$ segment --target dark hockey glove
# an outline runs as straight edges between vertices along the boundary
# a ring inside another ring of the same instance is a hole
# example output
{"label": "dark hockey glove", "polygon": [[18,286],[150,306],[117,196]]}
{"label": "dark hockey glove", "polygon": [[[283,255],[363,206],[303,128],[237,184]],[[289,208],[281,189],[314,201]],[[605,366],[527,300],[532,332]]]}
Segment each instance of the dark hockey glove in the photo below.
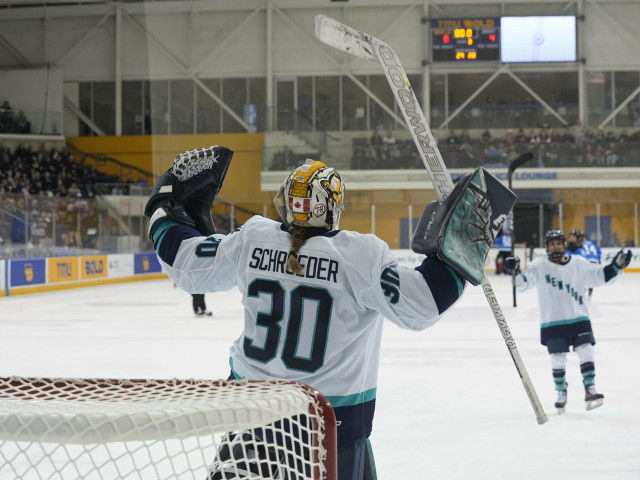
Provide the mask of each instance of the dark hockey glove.
{"label": "dark hockey glove", "polygon": [[412,243],[412,251],[429,255],[437,254],[438,258],[449,265],[472,284],[477,285],[481,282],[484,275],[484,263],[489,250],[507,215],[515,203],[516,195],[482,167],[478,167],[473,173],[464,177],[459,181],[450,195],[444,202],[433,202],[427,206],[418,222]]}
{"label": "dark hockey glove", "polygon": [[504,268],[505,272],[509,275],[517,275],[521,272],[520,267],[520,259],[517,257],[507,257],[504,261]]}
{"label": "dark hockey glove", "polygon": [[632,253],[630,249],[625,253],[622,248],[612,260],[611,264],[617,272],[627,267],[630,263],[632,258]]}
{"label": "dark hockey glove", "polygon": [[172,167],[160,177],[154,188],[145,208],[145,215],[150,218],[150,231],[154,222],[167,216],[175,220],[195,228],[202,234],[207,236],[216,232],[211,213],[212,204],[222,185],[234,152],[229,148],[217,146],[187,151],[177,156]]}

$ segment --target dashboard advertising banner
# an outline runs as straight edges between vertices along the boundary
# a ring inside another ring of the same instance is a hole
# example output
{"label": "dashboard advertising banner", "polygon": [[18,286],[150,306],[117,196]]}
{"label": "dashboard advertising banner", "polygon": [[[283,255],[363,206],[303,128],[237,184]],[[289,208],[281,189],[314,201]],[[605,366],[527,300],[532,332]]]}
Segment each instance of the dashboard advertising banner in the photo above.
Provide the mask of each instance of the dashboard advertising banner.
{"label": "dashboard advertising banner", "polygon": [[134,266],[133,255],[129,254],[110,254],[108,257],[108,278],[120,278],[133,276],[134,272]]}
{"label": "dashboard advertising banner", "polygon": [[107,255],[99,255],[97,256],[85,256],[81,257],[81,279],[86,280],[106,278],[108,274],[107,261]]}
{"label": "dashboard advertising banner", "polygon": [[134,254],[134,274],[138,275],[139,274],[158,273],[162,272],[159,262],[155,253],[141,253],[139,254]]}
{"label": "dashboard advertising banner", "polygon": [[39,259],[26,259],[10,260],[10,287],[15,287],[41,285],[46,283],[46,262],[44,258]]}
{"label": "dashboard advertising banner", "polygon": [[60,257],[58,258],[52,258],[48,259],[48,282],[51,283],[75,281],[79,280],[79,263],[77,257]]}

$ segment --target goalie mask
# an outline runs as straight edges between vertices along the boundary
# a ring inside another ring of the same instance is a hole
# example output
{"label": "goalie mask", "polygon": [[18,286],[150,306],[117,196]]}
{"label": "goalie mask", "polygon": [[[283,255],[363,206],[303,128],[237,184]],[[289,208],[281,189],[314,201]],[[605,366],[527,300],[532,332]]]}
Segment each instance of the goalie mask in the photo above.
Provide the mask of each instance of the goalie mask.
{"label": "goalie mask", "polygon": [[281,186],[274,200],[276,206],[283,222],[288,228],[292,226],[325,228],[329,230],[338,229],[339,219],[344,206],[344,186],[340,175],[335,169],[328,167],[323,162],[307,159],[306,163],[293,171]]}

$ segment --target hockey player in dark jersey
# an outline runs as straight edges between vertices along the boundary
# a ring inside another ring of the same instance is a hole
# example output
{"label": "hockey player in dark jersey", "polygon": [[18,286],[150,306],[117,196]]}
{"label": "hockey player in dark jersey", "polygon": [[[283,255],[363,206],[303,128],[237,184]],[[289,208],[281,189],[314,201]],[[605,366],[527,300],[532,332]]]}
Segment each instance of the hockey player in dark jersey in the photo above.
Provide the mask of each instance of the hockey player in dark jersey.
{"label": "hockey player in dark jersey", "polygon": [[[318,161],[308,160],[286,178],[274,199],[281,221],[254,215],[239,229],[227,235],[215,233],[210,213],[212,201],[220,188],[233,153],[225,147],[212,147],[179,154],[173,167],[158,180],[144,213],[150,217],[150,235],[164,271],[184,290],[193,294],[238,288],[243,295],[244,329],[230,348],[231,377],[258,380],[276,379],[306,383],[327,396],[335,411],[338,428],[338,480],[368,480],[374,478],[375,466],[369,441],[376,402],[377,381],[383,322],[385,318],[404,329],[422,330],[435,324],[462,295],[467,279],[476,285],[483,274],[484,260],[493,241],[492,228],[498,230],[513,202],[501,207],[477,191],[470,193],[462,181],[445,202],[434,202],[425,210],[430,228],[436,215],[447,220],[426,232],[425,245],[435,245],[440,237],[446,239],[448,251],[458,252],[453,260],[441,260],[438,246],[415,268],[401,267],[385,242],[373,235],[338,229],[344,206],[345,187],[339,172]],[[480,167],[472,178],[482,185],[510,192]],[[247,468],[255,473],[260,470],[260,451]],[[227,478],[225,470],[211,471],[210,479]],[[261,436],[255,431],[238,434],[236,439]],[[218,454],[231,456],[233,446]]]}
{"label": "hockey player in dark jersey", "polygon": [[584,294],[586,288],[612,283],[631,262],[631,251],[620,250],[611,263],[604,266],[587,262],[583,257],[576,255],[567,255],[565,237],[562,231],[555,229],[547,232],[545,238],[547,258],[538,258],[531,262],[523,273],[519,269],[519,261],[511,257],[504,262],[508,271],[517,271],[516,288],[521,292],[537,286],[540,309],[541,335],[541,343],[546,346],[551,358],[552,372],[557,394],[556,406],[560,414],[564,412],[567,399],[566,364],[566,355],[571,347],[578,354],[583,381],[587,409],[594,409],[602,404],[604,396],[595,390],[595,367],[594,350],[595,340]]}

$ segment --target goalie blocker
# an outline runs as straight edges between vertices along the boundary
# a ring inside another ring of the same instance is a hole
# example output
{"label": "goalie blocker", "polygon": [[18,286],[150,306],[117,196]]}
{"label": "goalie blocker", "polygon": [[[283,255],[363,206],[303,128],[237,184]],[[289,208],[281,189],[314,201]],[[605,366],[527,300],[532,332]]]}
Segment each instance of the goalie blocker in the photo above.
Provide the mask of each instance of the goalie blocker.
{"label": "goalie blocker", "polygon": [[475,286],[481,283],[484,275],[484,263],[489,250],[505,219],[515,203],[516,195],[506,187],[494,176],[482,167],[478,167],[474,172],[461,178],[451,193],[444,202],[434,201],[425,208],[416,228],[412,244],[412,251],[429,255],[434,254]]}
{"label": "goalie blocker", "polygon": [[203,235],[208,236],[216,233],[211,213],[212,204],[222,185],[234,152],[231,148],[217,146],[183,152],[175,158],[173,166],[162,175],[156,184],[146,205],[144,214],[150,218],[149,232],[154,223],[163,218],[167,217],[193,227]]}

